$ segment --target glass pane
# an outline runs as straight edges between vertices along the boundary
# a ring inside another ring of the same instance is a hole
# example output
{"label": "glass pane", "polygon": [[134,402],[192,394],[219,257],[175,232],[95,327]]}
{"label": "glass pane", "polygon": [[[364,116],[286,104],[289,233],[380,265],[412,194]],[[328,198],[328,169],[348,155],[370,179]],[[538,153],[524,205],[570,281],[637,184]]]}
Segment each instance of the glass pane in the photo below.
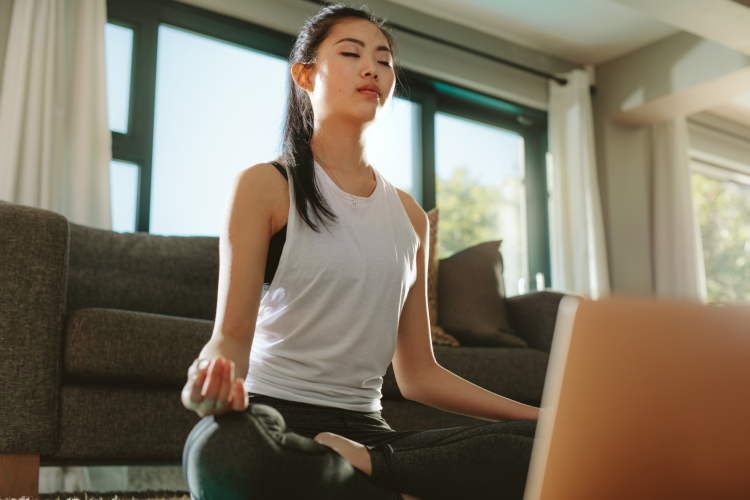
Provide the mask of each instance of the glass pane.
{"label": "glass pane", "polygon": [[169,235],[195,235],[218,236],[232,181],[238,172],[252,165],[274,159],[280,154],[281,129],[285,103],[288,65],[285,59],[273,57],[196,34],[161,25],[158,32],[157,73],[154,148],[150,224],[150,233]]}
{"label": "glass pane", "polygon": [[396,187],[414,196],[413,189],[413,174],[417,158],[416,154],[418,150],[415,140],[416,125],[421,113],[421,106],[405,99],[395,98],[384,116],[367,129],[367,152],[370,163],[390,182]]}
{"label": "glass pane", "polygon": [[139,166],[135,164],[119,161],[111,161],[109,165],[110,171],[110,183],[112,226],[112,230],[120,232],[135,232],[136,228],[136,210],[138,194]]}
{"label": "glass pane", "polygon": [[133,30],[108,23],[105,26],[105,62],[107,101],[108,120],[109,130],[127,134],[131,75],[131,70],[133,43]]}
{"label": "glass pane", "polygon": [[435,117],[436,137],[436,204],[440,211],[440,257],[445,258],[463,249],[486,241],[503,240],[501,247],[504,263],[504,279],[506,294],[510,296],[518,294],[519,279],[523,278],[528,284],[525,218],[524,154],[523,139],[518,134],[438,112]]}
{"label": "glass pane", "polygon": [[701,173],[692,173],[692,183],[694,200],[700,227],[706,275],[708,302],[750,302],[750,185],[730,180],[720,180]]}

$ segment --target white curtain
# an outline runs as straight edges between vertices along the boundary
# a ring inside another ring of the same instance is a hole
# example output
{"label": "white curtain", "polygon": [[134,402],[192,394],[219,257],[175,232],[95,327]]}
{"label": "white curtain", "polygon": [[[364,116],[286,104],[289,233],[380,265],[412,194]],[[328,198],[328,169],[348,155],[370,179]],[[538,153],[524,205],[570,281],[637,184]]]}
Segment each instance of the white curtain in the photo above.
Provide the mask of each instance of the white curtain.
{"label": "white curtain", "polygon": [[652,173],[652,231],[654,287],[657,296],[667,298],[706,302],[706,282],[700,230],[694,208],[690,176],[688,127],[684,116],[650,126]]}
{"label": "white curtain", "polygon": [[569,81],[564,86],[550,79],[549,86],[549,142],[550,156],[548,170],[550,189],[550,224],[552,267],[552,288],[580,294],[595,299],[608,295],[610,290],[601,205],[597,173],[589,75],[585,70],[576,69],[563,76]]}
{"label": "white curtain", "polygon": [[111,159],[111,137],[107,121],[104,43],[104,27],[107,19],[105,0],[16,0],[13,5],[0,97],[0,200],[42,208],[62,214],[72,222],[102,229],[111,229],[109,163]]}

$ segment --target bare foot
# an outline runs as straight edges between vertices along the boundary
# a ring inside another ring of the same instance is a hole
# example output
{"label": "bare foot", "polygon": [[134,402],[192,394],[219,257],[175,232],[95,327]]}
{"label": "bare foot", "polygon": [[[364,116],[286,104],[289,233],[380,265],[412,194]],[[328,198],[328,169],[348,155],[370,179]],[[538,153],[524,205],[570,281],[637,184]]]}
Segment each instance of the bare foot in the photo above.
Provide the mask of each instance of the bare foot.
{"label": "bare foot", "polygon": [[[357,442],[336,434],[328,432],[324,432],[315,436],[314,440],[323,445],[330,447],[348,461],[355,467],[363,471],[368,475],[372,476],[372,464],[369,452],[365,446]],[[416,497],[405,493],[401,493],[404,500],[421,500]]]}
{"label": "bare foot", "polygon": [[315,436],[314,440],[323,445],[330,447],[348,461],[355,467],[363,471],[368,475],[372,475],[372,464],[369,452],[365,446],[359,443],[336,434],[328,432],[324,432]]}

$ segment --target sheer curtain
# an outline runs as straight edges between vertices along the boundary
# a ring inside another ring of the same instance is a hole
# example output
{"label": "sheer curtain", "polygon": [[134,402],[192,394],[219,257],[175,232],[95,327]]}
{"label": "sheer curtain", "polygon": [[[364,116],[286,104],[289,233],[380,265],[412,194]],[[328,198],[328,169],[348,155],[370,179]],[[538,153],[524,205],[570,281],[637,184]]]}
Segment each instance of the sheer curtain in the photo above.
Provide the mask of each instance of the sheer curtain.
{"label": "sheer curtain", "polygon": [[655,294],[659,297],[706,302],[706,280],[699,226],[693,203],[689,162],[689,140],[687,124],[684,116],[650,126],[652,173],[652,247]]}
{"label": "sheer curtain", "polygon": [[0,98],[0,200],[50,210],[64,215],[72,222],[104,229],[111,229],[109,165],[111,158],[111,137],[107,122],[104,43],[104,26],[106,22],[106,0],[16,0],[13,4],[3,70]]}
{"label": "sheer curtain", "polygon": [[550,156],[548,170],[550,189],[550,225],[552,268],[552,285],[555,289],[577,293],[594,299],[608,295],[610,290],[601,205],[597,173],[589,74],[584,70],[576,69],[563,76],[569,81],[565,86],[550,79],[549,86],[549,142]]}

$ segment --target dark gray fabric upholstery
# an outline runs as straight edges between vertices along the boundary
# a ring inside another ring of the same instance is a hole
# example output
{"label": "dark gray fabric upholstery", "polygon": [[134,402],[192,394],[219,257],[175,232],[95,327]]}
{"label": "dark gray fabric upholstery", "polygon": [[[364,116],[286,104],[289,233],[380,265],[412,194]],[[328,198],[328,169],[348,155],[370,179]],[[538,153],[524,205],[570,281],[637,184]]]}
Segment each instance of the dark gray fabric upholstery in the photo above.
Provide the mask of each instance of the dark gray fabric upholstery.
{"label": "dark gray fabric upholstery", "polygon": [[111,309],[90,308],[78,310],[68,315],[65,332],[64,355],[64,381],[68,382],[94,381],[98,383],[133,384],[144,384],[170,386],[179,389],[183,387],[187,379],[187,370],[210,339],[214,325],[212,321]]}
{"label": "dark gray fabric upholstery", "polygon": [[506,298],[506,304],[508,313],[516,334],[525,340],[529,347],[549,353],[551,346],[559,304],[565,294],[551,291],[542,291]]}
{"label": "dark gray fabric upholstery", "polygon": [[105,387],[89,386],[64,386],[61,391],[60,444],[52,459],[90,459],[92,464],[98,459],[109,459],[180,462],[185,441],[192,428],[200,419],[196,413],[185,409],[180,400],[180,389],[148,390],[110,386]]}
{"label": "dark gray fabric upholstery", "polygon": [[144,233],[121,233],[91,228],[71,223],[70,263],[68,283],[67,311],[93,307],[129,310],[210,320],[214,320],[218,293],[219,253],[219,239],[215,237],[197,237],[163,236]]}
{"label": "dark gray fabric upholstery", "polygon": [[61,357],[61,340],[65,303],[65,285],[68,256],[68,224],[65,218],[53,212],[0,201],[0,347],[2,355],[0,366],[0,453],[50,453],[54,448],[57,438],[57,410]]}
{"label": "dark gray fabric upholstery", "polygon": [[[512,399],[529,404],[538,404],[541,400],[549,354],[535,349],[465,347],[433,346],[436,360],[443,367],[461,377],[483,388]],[[384,380],[383,391],[383,398],[402,398],[390,364]]]}

